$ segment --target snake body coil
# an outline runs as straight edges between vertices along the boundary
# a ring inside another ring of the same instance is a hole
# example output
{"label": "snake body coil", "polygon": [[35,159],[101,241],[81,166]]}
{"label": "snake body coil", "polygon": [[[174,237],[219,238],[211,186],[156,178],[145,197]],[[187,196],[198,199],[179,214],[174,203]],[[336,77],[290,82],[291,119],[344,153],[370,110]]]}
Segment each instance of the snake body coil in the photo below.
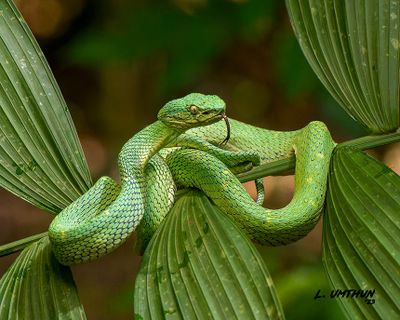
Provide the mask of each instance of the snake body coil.
{"label": "snake body coil", "polygon": [[[215,96],[207,96],[199,94],[191,94],[183,98],[174,100],[166,104],[160,111],[158,115],[159,120],[145,128],[130,139],[123,147],[119,156],[119,168],[121,179],[120,186],[108,177],[103,177],[87,192],[56,216],[49,228],[49,235],[53,250],[60,263],[67,265],[93,260],[108,253],[121,245],[137,226],[142,219],[145,209],[145,192],[147,184],[154,181],[146,181],[146,166],[152,157],[164,146],[188,129],[213,123],[220,120],[224,116],[225,104],[221,99]],[[170,188],[167,186],[159,192],[170,192]],[[151,202],[150,205],[154,206],[161,204]]]}
{"label": "snake body coil", "polygon": [[[318,220],[325,196],[330,157],[335,145],[325,125],[320,122],[312,122],[303,129],[289,132],[280,132],[258,128],[230,119],[230,126],[225,127],[221,119],[226,119],[224,102],[218,97],[192,93],[186,97],[169,102],[159,111],[158,120],[138,133],[125,144],[119,155],[120,185],[108,177],[103,177],[87,192],[60,213],[50,225],[49,235],[55,255],[62,264],[68,265],[96,259],[120,246],[140,223],[139,234],[144,247],[174,203],[175,183],[183,187],[195,187],[202,190],[224,211],[230,215],[252,239],[260,243],[272,245],[286,244],[297,240],[307,234]],[[246,171],[254,166],[288,157],[296,154],[295,193],[292,200],[286,207],[276,210],[264,208],[252,200],[234,174]],[[229,128],[233,131],[228,142]]]}

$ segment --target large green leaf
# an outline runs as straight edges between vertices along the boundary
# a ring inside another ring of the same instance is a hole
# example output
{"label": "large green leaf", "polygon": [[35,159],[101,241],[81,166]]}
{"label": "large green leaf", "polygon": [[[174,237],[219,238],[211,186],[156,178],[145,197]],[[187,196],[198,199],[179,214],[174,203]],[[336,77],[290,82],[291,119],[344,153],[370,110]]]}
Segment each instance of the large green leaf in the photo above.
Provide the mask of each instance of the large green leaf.
{"label": "large green leaf", "polygon": [[374,133],[392,131],[399,127],[399,90],[400,34],[399,22],[400,16],[400,4],[398,0],[290,0],[286,0],[289,13],[294,30],[305,56],[320,79],[329,91],[347,112],[370,129]]}
{"label": "large green leaf", "polygon": [[26,24],[11,0],[0,0],[0,181],[0,185],[36,206],[54,213],[58,212],[87,190],[91,183],[89,172],[74,126],[64,100],[43,54]]}
{"label": "large green leaf", "polygon": [[11,319],[15,320],[36,319],[50,320],[57,319],[86,319],[83,308],[79,300],[75,285],[69,268],[61,265],[57,262],[51,251],[48,236],[25,248],[0,281],[0,320],[6,320]]}
{"label": "large green leaf", "polygon": [[360,298],[342,298],[338,300],[351,319],[361,318],[370,319],[396,319],[400,314],[400,215],[400,177],[383,164],[360,151],[355,151],[348,148],[338,148],[333,157],[332,168],[329,178],[329,185],[324,219],[323,240],[323,261],[332,285],[334,289],[352,289],[375,290],[374,296],[375,304],[367,304],[367,300]]}
{"label": "large green leaf", "polygon": [[283,319],[283,313],[275,292],[272,280],[257,250],[229,218],[210,202],[206,196],[200,192],[192,191],[179,198],[151,241],[145,253],[135,287],[135,311],[137,319],[161,319],[165,317],[192,319],[198,318],[203,319]]}

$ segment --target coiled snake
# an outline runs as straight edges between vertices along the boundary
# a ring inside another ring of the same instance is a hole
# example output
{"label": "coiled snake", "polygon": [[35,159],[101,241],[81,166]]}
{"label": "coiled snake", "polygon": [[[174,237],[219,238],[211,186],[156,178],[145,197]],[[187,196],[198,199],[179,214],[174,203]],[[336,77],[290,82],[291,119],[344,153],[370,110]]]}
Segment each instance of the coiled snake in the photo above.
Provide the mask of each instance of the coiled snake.
{"label": "coiled snake", "polygon": [[[53,250],[60,263],[67,265],[97,259],[121,245],[138,225],[139,236],[145,244],[174,203],[175,183],[183,187],[195,187],[201,189],[224,211],[232,216],[252,239],[258,242],[273,245],[285,244],[301,238],[313,228],[319,216],[324,200],[331,152],[335,145],[323,122],[313,122],[299,131],[279,132],[257,128],[231,119],[231,136],[225,145],[220,143],[230,137],[221,119],[225,118],[225,103],[215,95],[190,94],[166,104],[158,113],[158,120],[135,135],[123,146],[119,156],[120,185],[108,177],[101,177],[91,189],[56,216],[49,228],[49,235]],[[256,165],[287,157],[296,151],[296,190],[290,205],[278,210],[263,209],[250,198],[234,174],[245,171]]]}

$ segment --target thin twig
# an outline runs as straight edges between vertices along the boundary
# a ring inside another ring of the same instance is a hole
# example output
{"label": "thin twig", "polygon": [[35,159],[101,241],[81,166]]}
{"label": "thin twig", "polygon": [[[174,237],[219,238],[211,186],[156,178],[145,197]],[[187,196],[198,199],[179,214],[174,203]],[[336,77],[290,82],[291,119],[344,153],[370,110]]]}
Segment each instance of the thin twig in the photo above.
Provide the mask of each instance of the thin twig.
{"label": "thin twig", "polygon": [[9,255],[13,253],[17,252],[23,249],[30,244],[46,236],[47,236],[47,232],[43,232],[43,233],[33,235],[7,244],[3,245],[0,246],[0,257],[3,256]]}
{"label": "thin twig", "polygon": [[[247,172],[237,175],[238,179],[242,182],[250,181],[267,176],[276,175],[285,175],[293,173],[295,165],[295,159],[293,155],[292,157],[279,160],[262,165],[258,166]],[[338,144],[336,148],[351,147],[361,150],[365,150],[392,143],[400,141],[400,132],[394,132],[394,133],[372,136],[366,136],[359,138],[351,140]]]}

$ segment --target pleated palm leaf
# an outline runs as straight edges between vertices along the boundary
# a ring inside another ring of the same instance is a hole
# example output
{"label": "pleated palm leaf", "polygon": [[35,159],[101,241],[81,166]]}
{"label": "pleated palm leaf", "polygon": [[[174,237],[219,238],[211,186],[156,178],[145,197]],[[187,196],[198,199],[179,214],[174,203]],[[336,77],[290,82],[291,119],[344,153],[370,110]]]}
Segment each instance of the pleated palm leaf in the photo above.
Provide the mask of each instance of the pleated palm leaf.
{"label": "pleated palm leaf", "polygon": [[[45,210],[52,214],[56,214],[87,190],[92,184],[87,164],[66,104],[43,54],[25,22],[12,2],[1,0],[0,5],[0,164],[0,185],[6,189],[37,207]],[[52,255],[48,238],[45,233],[31,239],[33,243],[24,249],[0,281],[0,319],[82,319],[86,318],[78,297],[70,269],[59,264]],[[2,250],[7,252],[7,246]]]}
{"label": "pleated palm leaf", "polygon": [[[398,1],[286,0],[290,17],[301,46],[312,67],[329,91],[348,113],[376,135],[339,145],[333,156],[325,212],[323,236],[323,261],[334,289],[376,289],[375,304],[369,305],[359,299],[341,299],[341,304],[349,318],[392,318],[399,314],[399,246],[396,241],[399,235],[399,177],[383,164],[358,150],[398,140],[400,135],[392,132],[398,129],[399,36],[397,25],[400,7]],[[145,254],[135,286],[135,318],[161,318],[169,316],[229,318],[284,318],[271,278],[255,248],[235,225],[200,192],[187,192],[182,194],[152,240]],[[0,0],[0,108],[0,185],[36,206],[55,215],[92,185],[86,162],[67,108],[43,55],[18,11],[10,0]],[[22,252],[0,281],[0,319],[24,319],[29,318],[52,319],[76,319],[85,318],[69,268],[63,267],[53,258],[47,235],[42,234],[21,242],[0,248],[2,255],[32,242]],[[258,168],[239,177],[243,181],[293,168],[293,157]]]}
{"label": "pleated palm leaf", "polygon": [[[0,0],[0,145],[0,185],[35,206],[55,215],[87,190],[92,184],[87,164],[67,107],[56,82],[40,49],[28,27],[11,0]],[[185,219],[193,219],[201,212],[215,213],[205,221],[201,232],[209,234],[195,240],[195,247],[206,247],[214,251],[214,255],[198,257],[195,250],[187,251],[185,247],[177,247],[176,251],[167,253],[174,268],[192,267],[183,281],[179,281],[180,288],[192,288],[188,292],[189,296],[181,295],[176,301],[174,290],[167,291],[162,298],[172,307],[161,309],[156,309],[160,302],[155,300],[149,308],[158,312],[192,314],[191,304],[201,314],[232,315],[241,315],[246,318],[253,315],[263,319],[266,309],[271,319],[283,318],[283,314],[268,272],[257,251],[230,220],[226,218],[203,196],[197,196],[189,209],[178,205],[170,219],[180,217],[184,211]],[[0,256],[25,248],[0,280],[0,319],[86,319],[85,312],[80,302],[70,269],[59,264],[52,253],[48,235],[44,233],[0,247]],[[213,294],[213,285],[206,276],[211,276],[213,281],[221,277],[220,292],[231,306],[228,310],[221,303],[220,296]],[[149,276],[159,275],[161,283],[166,278],[176,276],[166,270],[162,271],[157,264],[157,271],[148,271]],[[204,269],[203,263],[208,263],[208,269],[217,264],[223,274]],[[152,292],[152,286],[145,283],[136,290]],[[168,221],[164,225],[162,235],[170,231]],[[208,288],[201,283],[196,283],[196,278],[208,282]],[[144,301],[138,293],[136,301]],[[138,284],[142,283],[143,277],[139,276]],[[146,273],[146,262],[141,268]],[[231,282],[238,277],[239,283]],[[243,263],[252,261],[252,266]],[[139,312],[148,306],[142,305]],[[214,312],[215,305],[221,306]],[[207,224],[210,228],[209,232],[205,229]],[[181,237],[185,230],[178,233]]]}
{"label": "pleated palm leaf", "polygon": [[[367,137],[356,143],[345,143],[337,148],[332,160],[325,211],[323,234],[323,262],[333,289],[376,290],[372,300],[352,298],[339,299],[340,304],[350,319],[394,319],[400,316],[400,303],[397,298],[400,294],[400,245],[397,240],[400,235],[400,177],[386,166],[354,148],[365,144],[362,148],[372,147],[374,137]],[[400,1],[384,0],[357,0],[353,1],[337,0],[287,0],[287,5],[292,24],[300,45],[309,63],[324,85],[346,112],[367,128],[374,134],[385,134],[399,130],[399,100],[400,30],[399,26],[400,12]],[[390,135],[398,141],[398,134]]]}

